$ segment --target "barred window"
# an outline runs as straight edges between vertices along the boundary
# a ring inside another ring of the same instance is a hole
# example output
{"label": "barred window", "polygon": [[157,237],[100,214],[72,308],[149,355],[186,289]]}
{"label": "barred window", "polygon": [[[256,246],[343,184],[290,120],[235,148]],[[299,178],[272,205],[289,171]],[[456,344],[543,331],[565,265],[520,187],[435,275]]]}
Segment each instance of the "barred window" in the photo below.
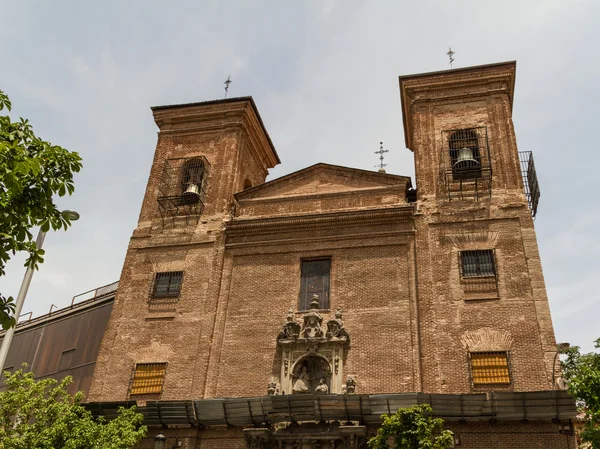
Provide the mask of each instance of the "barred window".
{"label": "barred window", "polygon": [[477,250],[473,251],[461,251],[461,260],[462,276],[463,278],[474,277],[489,277],[496,276],[496,271],[495,267],[494,254],[494,250]]}
{"label": "barred window", "polygon": [[168,272],[156,273],[154,283],[152,295],[155,298],[166,298],[179,296],[181,288],[183,274],[182,270],[177,272]]}
{"label": "barred window", "polygon": [[510,384],[510,376],[508,362],[508,356],[507,352],[472,352],[470,356],[471,372],[474,385],[505,384]]}
{"label": "barred window", "polygon": [[158,394],[162,393],[167,363],[140,363],[135,365],[131,387],[130,391],[130,395],[150,394]]}
{"label": "barred window", "polygon": [[309,310],[312,297],[316,294],[319,298],[319,305],[321,309],[325,309],[329,308],[329,294],[330,280],[331,258],[312,260],[302,260],[301,271],[301,283],[299,305],[299,310]]}

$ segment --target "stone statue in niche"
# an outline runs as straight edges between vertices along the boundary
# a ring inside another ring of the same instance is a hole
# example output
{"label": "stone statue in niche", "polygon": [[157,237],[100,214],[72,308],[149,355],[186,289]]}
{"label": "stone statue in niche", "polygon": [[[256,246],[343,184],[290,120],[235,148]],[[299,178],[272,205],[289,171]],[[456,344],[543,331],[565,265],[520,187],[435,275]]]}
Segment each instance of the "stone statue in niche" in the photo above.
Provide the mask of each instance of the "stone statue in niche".
{"label": "stone statue in niche", "polygon": [[277,338],[277,340],[286,339],[297,339],[300,335],[301,328],[300,324],[295,321],[294,316],[294,312],[290,309],[287,315],[287,320],[283,327],[282,331],[280,333]]}
{"label": "stone statue in niche", "polygon": [[318,295],[313,295],[310,305],[310,311],[304,315],[304,328],[302,332],[302,336],[308,339],[321,338],[324,336],[321,326],[323,320],[322,316],[318,313],[317,309],[319,308],[319,300]]}
{"label": "stone statue in niche", "polygon": [[310,379],[308,374],[307,367],[303,365],[300,373],[293,385],[293,393],[306,393],[310,392]]}
{"label": "stone statue in niche", "polygon": [[344,328],[342,318],[342,309],[337,309],[335,314],[335,318],[328,321],[327,324],[327,331],[326,335],[329,340],[345,340],[349,341],[350,338],[347,332]]}
{"label": "stone statue in niche", "polygon": [[327,394],[329,390],[327,384],[326,386],[325,379],[323,378],[321,378],[315,390],[315,393],[318,394]]}
{"label": "stone statue in niche", "polygon": [[321,357],[317,356],[310,356],[297,363],[292,372],[292,393],[328,393],[330,389],[331,369],[328,362]]}

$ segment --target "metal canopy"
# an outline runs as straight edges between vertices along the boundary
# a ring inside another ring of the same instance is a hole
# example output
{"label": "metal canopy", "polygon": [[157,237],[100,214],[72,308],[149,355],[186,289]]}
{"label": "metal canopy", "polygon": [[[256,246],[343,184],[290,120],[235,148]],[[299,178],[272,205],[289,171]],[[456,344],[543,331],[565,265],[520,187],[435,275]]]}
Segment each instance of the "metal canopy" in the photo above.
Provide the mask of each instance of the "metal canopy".
{"label": "metal canopy", "polygon": [[[494,392],[487,394],[435,394],[413,393],[374,395],[298,395],[196,400],[162,401],[149,402],[137,410],[144,415],[144,424],[154,426],[163,425],[214,426],[218,425],[241,426],[257,426],[270,423],[310,421],[357,421],[363,423],[380,423],[382,414],[394,413],[398,408],[421,404],[430,404],[433,409],[433,415],[448,420],[567,420],[576,417],[577,409],[573,397],[563,390],[532,392]],[[116,417],[118,408],[135,406],[135,401],[99,402],[85,404],[94,416],[104,416],[110,419]]]}

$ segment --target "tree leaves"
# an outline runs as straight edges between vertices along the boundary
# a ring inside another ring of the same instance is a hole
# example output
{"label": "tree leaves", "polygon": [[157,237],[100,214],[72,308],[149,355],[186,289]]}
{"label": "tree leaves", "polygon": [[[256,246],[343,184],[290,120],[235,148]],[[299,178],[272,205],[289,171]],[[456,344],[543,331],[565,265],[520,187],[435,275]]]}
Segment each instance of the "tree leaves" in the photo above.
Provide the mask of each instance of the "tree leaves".
{"label": "tree leaves", "polygon": [[129,409],[119,408],[118,416],[110,422],[101,417],[97,419],[80,403],[85,396],[80,391],[73,396],[69,395],[66,388],[72,381],[70,375],[59,382],[54,379],[44,379],[36,381],[32,372],[26,372],[22,368],[13,374],[4,372],[7,390],[0,393],[0,446],[4,449],[128,449],[137,444],[146,434],[147,428],[142,425],[143,415],[135,411],[135,406]]}
{"label": "tree leaves", "polygon": [[[593,449],[600,449],[600,353],[596,352],[581,354],[579,346],[574,346],[562,352],[568,356],[565,361],[561,362],[563,373],[568,384],[569,392],[577,399],[580,406],[580,410],[585,416],[584,428],[580,435],[583,441],[589,443]],[[600,350],[600,338],[595,341],[595,348]]]}
{"label": "tree leaves", "polygon": [[444,419],[431,417],[432,409],[428,404],[418,405],[408,408],[402,408],[392,415],[382,415],[383,422],[376,435],[367,442],[370,449],[389,449],[393,448],[412,449],[448,449],[454,447],[453,432],[444,429]]}
{"label": "tree leaves", "polygon": [[[0,120],[0,276],[5,275],[5,267],[11,256],[21,251],[30,253],[25,266],[33,265],[36,269],[43,260],[43,251],[37,248],[30,229],[40,226],[43,232],[70,227],[70,220],[62,215],[53,200],[54,195],[62,196],[71,195],[74,191],[73,175],[81,170],[82,165],[80,155],[45,141],[35,135],[32,127],[27,119],[22,118],[13,123],[8,115],[1,115]],[[13,325],[10,306],[15,304],[10,297],[5,297],[0,294],[0,325],[6,329]],[[0,90],[0,111],[11,110],[11,103],[7,95]]]}

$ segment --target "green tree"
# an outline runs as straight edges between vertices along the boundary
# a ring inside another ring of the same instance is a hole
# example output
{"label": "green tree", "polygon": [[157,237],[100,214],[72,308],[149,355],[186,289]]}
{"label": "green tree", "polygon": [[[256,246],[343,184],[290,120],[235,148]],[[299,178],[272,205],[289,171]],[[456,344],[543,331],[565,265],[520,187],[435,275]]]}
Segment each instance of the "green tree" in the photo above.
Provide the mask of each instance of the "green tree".
{"label": "green tree", "polygon": [[376,435],[367,442],[370,449],[389,449],[393,448],[412,449],[446,449],[454,447],[453,432],[444,429],[444,419],[432,417],[432,408],[428,405],[416,405],[409,408],[402,408],[392,415],[382,415],[383,422]]}
{"label": "green tree", "polygon": [[[73,174],[81,169],[81,159],[78,154],[47,142],[36,136],[28,120],[21,118],[17,122],[12,122],[9,115],[0,115],[0,276],[5,275],[5,265],[16,252],[25,251],[30,253],[25,266],[32,265],[36,268],[43,260],[44,251],[37,248],[30,228],[38,226],[43,230],[66,228],[70,225],[69,218],[62,215],[53,200],[53,195],[63,196],[74,192]],[[5,297],[0,292],[0,325],[6,330],[15,324],[12,314],[15,306],[13,297]],[[7,95],[0,90],[0,111],[11,111],[11,103]]]}
{"label": "green tree", "polygon": [[[564,376],[568,384],[569,391],[577,400],[580,407],[580,412],[584,413],[585,419],[583,429],[580,434],[581,439],[594,449],[600,449],[600,353],[596,352],[581,354],[579,346],[574,346],[562,352],[567,355],[566,360],[561,362]],[[595,348],[600,350],[600,338],[595,341]]]}
{"label": "green tree", "polygon": [[143,415],[135,411],[135,406],[130,409],[120,408],[118,416],[113,420],[105,421],[103,417],[95,418],[81,403],[84,395],[81,391],[72,396],[68,394],[66,388],[72,381],[70,375],[59,382],[54,379],[35,380],[33,373],[21,369],[13,374],[4,372],[7,390],[0,393],[0,449],[127,449],[132,447],[145,436],[147,428],[142,425]]}

